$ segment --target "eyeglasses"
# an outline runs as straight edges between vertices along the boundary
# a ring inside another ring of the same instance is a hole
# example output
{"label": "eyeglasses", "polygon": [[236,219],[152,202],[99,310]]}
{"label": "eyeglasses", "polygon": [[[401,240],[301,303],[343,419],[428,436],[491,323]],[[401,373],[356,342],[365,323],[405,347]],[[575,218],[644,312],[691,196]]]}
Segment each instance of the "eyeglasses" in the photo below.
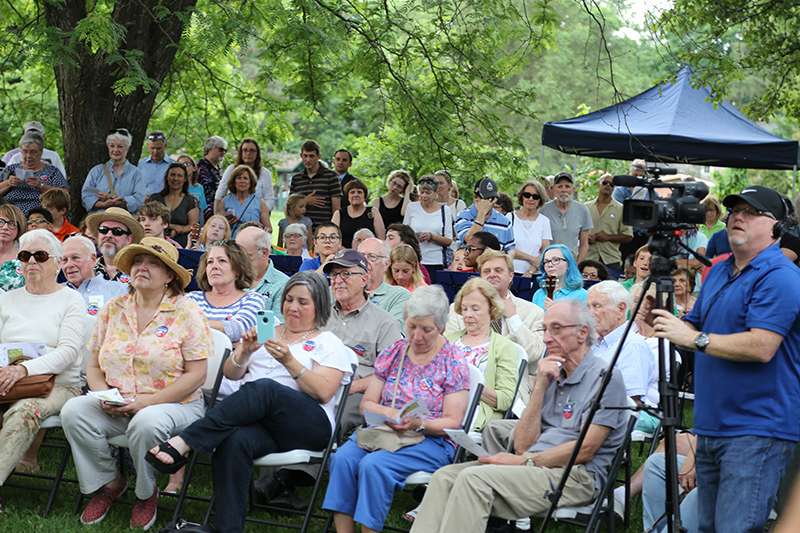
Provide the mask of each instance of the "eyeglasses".
{"label": "eyeglasses", "polygon": [[581,276],[585,279],[599,279],[598,274],[597,272],[583,272]]}
{"label": "eyeglasses", "polygon": [[19,252],[17,258],[23,263],[28,263],[32,256],[37,263],[43,263],[49,260],[50,257],[56,257],[45,251],[41,251],[32,252],[25,250]]}
{"label": "eyeglasses", "polygon": [[336,242],[340,240],[340,237],[337,235],[320,235],[315,238],[320,242],[325,243],[327,242],[330,243]]}
{"label": "eyeglasses", "polygon": [[98,229],[98,233],[105,235],[111,232],[113,236],[117,236],[117,237],[125,235],[130,235],[131,232],[117,227],[111,228],[104,226],[100,226]]}
{"label": "eyeglasses", "polygon": [[565,259],[560,257],[556,257],[551,259],[542,261],[541,264],[543,266],[547,266],[551,264],[555,266],[561,262],[563,262],[568,261]]}
{"label": "eyeglasses", "polygon": [[14,229],[18,228],[16,222],[0,218],[0,228],[1,228],[7,225],[10,229]]}
{"label": "eyeglasses", "polygon": [[778,220],[771,212],[758,210],[752,207],[743,207],[745,208],[736,207],[728,210],[728,217],[734,217],[741,213],[743,214],[746,219],[752,219],[758,216],[765,216],[770,218],[774,220]]}
{"label": "eyeglasses", "polygon": [[348,281],[351,276],[358,275],[363,275],[363,272],[341,271],[339,272],[332,272],[328,274],[328,277],[332,283],[338,278],[341,278],[344,282]]}
{"label": "eyeglasses", "polygon": [[131,135],[127,129],[123,128],[119,128],[117,129],[113,129],[109,131],[109,135],[118,134],[122,134],[127,136]]}
{"label": "eyeglasses", "polygon": [[250,154],[257,153],[257,151],[256,149],[248,148],[249,149],[245,149],[239,150],[243,153],[244,153]]}
{"label": "eyeglasses", "polygon": [[39,218],[41,219],[38,219],[28,220],[27,224],[29,225],[34,224],[43,224],[49,222],[45,219]]}
{"label": "eyeglasses", "polygon": [[465,249],[466,253],[469,254],[475,251],[483,251],[487,248],[483,247],[483,248],[478,247],[468,246]]}
{"label": "eyeglasses", "polygon": [[601,185],[608,186],[612,186],[613,184],[613,182],[608,180],[603,180],[601,183]]}
{"label": "eyeglasses", "polygon": [[536,193],[524,192],[523,191],[522,196],[523,198],[528,199],[540,200],[541,199],[540,195]]}
{"label": "eyeglasses", "polygon": [[297,233],[288,233],[284,235],[285,240],[286,239],[291,238],[301,238],[302,236],[301,234]]}
{"label": "eyeglasses", "polygon": [[364,253],[366,254],[362,254],[369,260],[367,261],[375,262],[379,260],[380,259],[384,259],[387,257],[385,256],[372,253]]}
{"label": "eyeglasses", "polygon": [[542,335],[542,336],[550,330],[551,335],[555,336],[559,336],[561,332],[564,328],[575,327],[580,326],[577,324],[570,324],[564,325],[554,324],[548,327],[549,326],[545,326],[535,331]]}
{"label": "eyeglasses", "polygon": [[166,139],[165,135],[163,134],[152,134],[148,135],[148,140],[153,141],[165,141]]}

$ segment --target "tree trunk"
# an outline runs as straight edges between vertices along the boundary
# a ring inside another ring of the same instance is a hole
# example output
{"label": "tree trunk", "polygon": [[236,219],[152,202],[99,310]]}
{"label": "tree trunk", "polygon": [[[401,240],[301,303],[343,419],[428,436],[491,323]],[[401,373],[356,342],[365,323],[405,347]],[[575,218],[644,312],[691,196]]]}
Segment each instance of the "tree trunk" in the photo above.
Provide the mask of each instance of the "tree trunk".
{"label": "tree trunk", "polygon": [[[147,133],[147,127],[159,88],[171,67],[184,25],[180,18],[172,14],[159,21],[154,18],[152,10],[166,8],[170,13],[183,12],[195,5],[198,0],[143,0],[136,2],[124,0],[117,3],[111,15],[114,22],[125,28],[125,35],[118,51],[123,57],[138,61],[143,71],[153,84],[149,91],[139,88],[124,96],[115,93],[113,86],[123,75],[124,63],[108,64],[109,54],[105,49],[94,53],[81,42],[74,43],[73,61],[63,61],[54,67],[57,86],[64,150],[64,162],[68,177],[71,200],[70,220],[77,225],[86,212],[81,203],[81,189],[89,170],[94,166],[109,159],[105,141],[108,131],[115,128],[127,128],[133,136],[133,143],[127,157],[133,164],[137,164]],[[59,3],[44,2],[46,25],[61,31],[70,39],[78,23],[87,16],[85,0],[65,0]]]}

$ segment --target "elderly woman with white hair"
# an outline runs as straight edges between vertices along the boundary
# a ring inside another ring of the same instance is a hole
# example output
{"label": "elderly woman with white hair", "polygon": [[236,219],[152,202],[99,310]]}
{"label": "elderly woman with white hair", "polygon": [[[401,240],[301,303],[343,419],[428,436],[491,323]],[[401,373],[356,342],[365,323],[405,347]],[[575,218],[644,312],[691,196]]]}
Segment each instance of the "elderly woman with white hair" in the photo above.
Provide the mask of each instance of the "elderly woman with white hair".
{"label": "elderly woman with white hair", "polygon": [[68,185],[67,180],[60,170],[48,162],[42,160],[44,149],[44,141],[42,135],[35,131],[27,131],[22,137],[19,144],[22,158],[21,163],[13,163],[8,165],[0,175],[0,196],[7,202],[20,208],[26,216],[29,210],[35,207],[41,207],[40,196],[43,192],[55,188],[67,189]]}
{"label": "elderly woman with white hair", "polygon": [[106,138],[109,155],[109,160],[92,168],[87,176],[82,189],[82,201],[85,208],[88,212],[104,211],[110,207],[120,207],[132,213],[136,213],[145,202],[145,183],[138,167],[129,162],[126,157],[133,139],[129,131],[124,128],[117,128],[110,131]]}
{"label": "elderly woman with white hair", "polygon": [[354,531],[356,521],[362,525],[362,532],[381,531],[392,501],[392,492],[402,488],[408,475],[418,470],[433,471],[452,462],[456,445],[446,436],[445,429],[459,429],[467,406],[469,383],[469,370],[463,354],[442,335],[448,319],[449,303],[441,286],[419,287],[406,302],[403,312],[407,337],[392,344],[379,355],[375,363],[373,376],[361,403],[361,410],[395,418],[406,403],[415,398],[423,400],[431,414],[421,417],[406,416],[399,424],[385,422],[397,434],[419,435],[419,442],[391,451],[384,449],[369,450],[361,447],[356,434],[332,456],[330,463],[330,481],[322,509],[333,511],[337,532]]}
{"label": "elderly woman with white hair", "polygon": [[[6,479],[17,466],[36,437],[41,421],[51,415],[58,414],[66,401],[80,394],[80,375],[81,361],[79,348],[83,339],[85,308],[83,298],[75,291],[57,284],[56,278],[62,261],[62,244],[49,230],[37,229],[24,234],[20,239],[19,258],[25,285],[0,296],[0,343],[32,342],[46,345],[47,353],[35,358],[0,368],[0,398],[14,392],[12,388],[23,377],[55,373],[55,383],[52,390],[46,397],[20,399],[6,406],[0,436],[0,484],[4,483]],[[34,464],[27,464],[28,471],[37,468]]]}
{"label": "elderly woman with white hair", "polygon": [[306,244],[308,241],[308,229],[303,223],[295,223],[287,226],[283,235],[286,251],[286,255],[295,256],[301,256],[304,261],[312,258],[308,251]]}

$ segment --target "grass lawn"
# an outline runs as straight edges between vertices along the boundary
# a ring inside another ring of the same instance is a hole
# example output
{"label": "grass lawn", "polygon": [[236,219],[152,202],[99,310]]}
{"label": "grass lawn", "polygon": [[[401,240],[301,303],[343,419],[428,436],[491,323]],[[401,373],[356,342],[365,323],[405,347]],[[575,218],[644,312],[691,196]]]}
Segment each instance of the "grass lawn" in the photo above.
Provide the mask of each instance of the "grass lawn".
{"label": "grass lawn", "polygon": [[[0,488],[0,493],[8,508],[0,517],[0,531],[5,533],[14,532],[26,533],[33,532],[70,533],[76,532],[107,533],[129,530],[131,506],[114,504],[103,522],[87,529],[72,512],[80,492],[75,483],[63,483],[50,517],[46,519],[41,517],[47,502],[47,494],[39,491],[6,487]],[[394,503],[386,525],[403,527],[407,525],[402,518],[402,514],[417,505],[409,492],[395,494]],[[209,467],[199,467],[191,484],[192,493],[201,496],[210,496],[212,483]],[[44,447],[40,453],[40,462],[45,472],[53,474],[60,459],[60,451]],[[197,502],[187,502],[181,515],[197,522],[201,521],[206,509],[206,504]],[[578,527],[552,521],[547,531],[562,533],[582,531]],[[641,502],[632,512],[631,531],[642,531]],[[245,531],[270,532],[286,531],[286,528],[256,524],[248,524]],[[173,511],[161,510],[155,526],[149,531],[156,531],[165,526]],[[639,445],[634,444],[634,472],[644,461],[645,457],[639,454]],[[163,494],[158,502],[167,507],[174,504],[174,498]],[[310,531],[318,532],[323,530],[323,520],[314,520]],[[687,408],[683,424],[692,427],[692,410]],[[70,460],[65,477],[75,478],[74,466]],[[299,495],[307,500],[310,496],[311,488],[297,490]],[[158,480],[158,485],[163,488],[166,484],[167,476],[161,475]],[[19,476],[12,476],[8,482],[27,482]],[[266,511],[255,515],[264,518],[270,518]],[[133,491],[129,490],[125,497],[134,498]],[[538,522],[534,521],[533,531],[538,531]],[[298,524],[302,521],[299,517],[292,520]],[[129,486],[133,485],[133,479],[129,478]],[[44,487],[48,482],[41,482]],[[622,530],[622,523],[617,525]]]}

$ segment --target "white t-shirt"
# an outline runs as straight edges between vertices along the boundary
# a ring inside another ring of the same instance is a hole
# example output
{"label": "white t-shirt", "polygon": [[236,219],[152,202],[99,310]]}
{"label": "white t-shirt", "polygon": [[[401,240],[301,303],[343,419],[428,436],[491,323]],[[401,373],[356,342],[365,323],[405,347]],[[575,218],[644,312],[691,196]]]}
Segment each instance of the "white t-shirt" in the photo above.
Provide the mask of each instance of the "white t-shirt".
{"label": "white t-shirt", "polygon": [[[449,206],[443,206],[432,213],[427,213],[423,208],[420,202],[413,202],[407,205],[403,223],[412,227],[417,234],[427,232],[452,239],[453,235],[452,215]],[[442,254],[443,246],[429,241],[419,243],[422,256],[422,264],[431,265],[441,265],[443,259]],[[443,207],[444,211],[444,225],[443,223],[441,210]]]}
{"label": "white t-shirt", "polygon": [[[542,251],[542,240],[552,240],[551,228],[549,219],[540,214],[535,221],[522,220],[515,212],[512,218],[512,213],[508,213],[506,216],[512,223],[515,239],[516,249],[535,257],[540,255]],[[533,266],[527,261],[514,259],[514,271],[521,274],[526,272]]]}
{"label": "white t-shirt", "polygon": [[[312,362],[316,361],[319,365],[336,369],[344,372],[342,384],[348,383],[352,375],[349,350],[337,336],[330,332],[324,331],[318,335],[301,343],[289,345],[293,357],[305,367],[308,371],[312,371]],[[244,383],[264,378],[269,378],[294,390],[299,390],[297,383],[282,364],[275,360],[264,348],[262,346],[252,354],[245,375],[238,383]],[[328,402],[321,405],[327,415],[333,430],[334,422],[334,413],[336,397],[335,396]]]}
{"label": "white t-shirt", "polygon": [[[266,168],[262,166],[256,188],[255,194],[263,199],[271,212],[275,207],[275,202],[271,172]],[[222,201],[228,193],[227,188],[228,181],[236,165],[230,165],[224,172],[215,195],[215,200]]]}

